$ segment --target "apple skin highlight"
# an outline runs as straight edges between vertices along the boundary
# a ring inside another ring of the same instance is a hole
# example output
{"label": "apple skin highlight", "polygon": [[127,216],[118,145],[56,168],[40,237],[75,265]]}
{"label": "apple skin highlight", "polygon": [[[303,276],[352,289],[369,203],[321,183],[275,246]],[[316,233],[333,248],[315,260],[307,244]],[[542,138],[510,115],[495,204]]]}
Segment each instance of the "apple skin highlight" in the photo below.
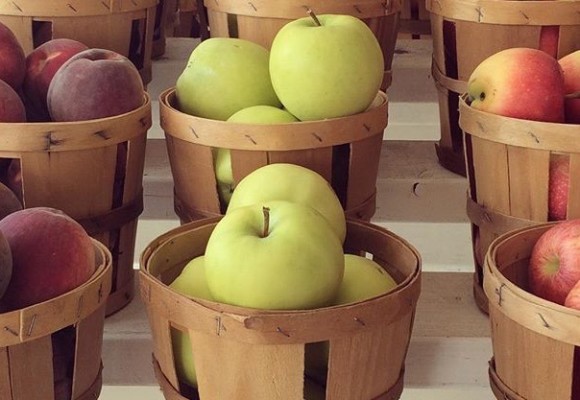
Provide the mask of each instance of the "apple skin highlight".
{"label": "apple skin highlight", "polygon": [[564,80],[561,68],[556,59],[539,50],[528,48],[511,48],[494,54],[481,62],[473,71],[468,81],[468,101],[473,108],[483,111],[503,116],[528,120],[560,123],[564,121]]}

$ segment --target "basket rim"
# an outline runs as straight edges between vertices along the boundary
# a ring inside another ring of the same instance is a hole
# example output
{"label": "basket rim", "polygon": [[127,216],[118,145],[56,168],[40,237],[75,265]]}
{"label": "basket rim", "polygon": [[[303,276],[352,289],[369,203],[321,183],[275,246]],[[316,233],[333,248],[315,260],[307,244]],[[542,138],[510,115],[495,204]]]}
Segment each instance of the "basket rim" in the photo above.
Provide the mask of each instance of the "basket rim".
{"label": "basket rim", "polygon": [[501,272],[495,262],[498,253],[502,246],[509,245],[510,241],[518,240],[523,236],[535,231],[540,234],[559,222],[546,222],[506,232],[495,239],[490,245],[485,258],[483,271],[484,275],[483,289],[488,299],[489,308],[502,313],[515,322],[540,334],[575,345],[580,347],[580,337],[577,332],[568,333],[573,327],[577,329],[580,318],[580,311],[546,300],[523,289],[505,277]]}
{"label": "basket rim", "polygon": [[308,17],[307,11],[310,7],[317,15],[326,14],[349,14],[361,18],[386,17],[394,15],[402,9],[403,0],[351,0],[347,2],[341,1],[329,2],[321,2],[314,5],[306,6],[302,0],[287,0],[281,8],[279,3],[263,0],[253,0],[250,2],[241,2],[234,0],[204,0],[205,7],[213,11],[262,18],[272,18],[293,20],[304,17]]}
{"label": "basket rim", "polygon": [[[0,123],[0,155],[5,152],[34,152],[75,151],[110,146],[141,136],[152,126],[151,99],[150,95],[144,90],[143,95],[144,103],[135,109],[125,113],[109,117],[82,121],[62,122],[28,122],[12,123],[4,122]],[[130,124],[135,129],[128,129],[126,124]]]}
{"label": "basket rim", "polygon": [[158,4],[159,0],[105,0],[97,2],[76,1],[66,0],[53,0],[49,1],[37,0],[20,0],[12,2],[0,2],[0,15],[24,17],[74,17],[106,15],[136,11],[154,7]]}
{"label": "basket rim", "polygon": [[556,25],[579,25],[577,15],[580,10],[580,0],[553,0],[550,4],[550,13],[546,12],[544,3],[540,0],[452,0],[426,0],[426,10],[431,13],[454,20],[491,24],[535,26]]}
{"label": "basket rim", "polygon": [[[160,124],[166,135],[188,142],[212,147],[215,146],[229,149],[263,151],[279,151],[298,150],[328,147],[362,140],[379,134],[383,135],[388,123],[388,96],[384,91],[379,90],[373,102],[366,111],[350,116],[313,121],[302,121],[274,124],[257,124],[237,123],[203,118],[187,114],[175,108],[172,104],[176,97],[176,86],[164,90],[159,96],[160,118]],[[291,137],[293,141],[284,140],[285,137]],[[328,130],[331,123],[335,129]],[[271,130],[273,126],[277,127],[275,131]]]}
{"label": "basket rim", "polygon": [[[176,304],[184,305],[203,314],[210,315],[212,320],[218,318],[229,321],[229,330],[235,332],[233,324],[238,324],[241,330],[247,331],[260,332],[264,337],[248,339],[235,337],[234,340],[253,342],[262,340],[272,334],[280,337],[286,343],[292,343],[295,339],[298,344],[304,342],[287,335],[282,335],[273,328],[279,320],[291,321],[310,316],[321,318],[331,318],[341,312],[349,315],[373,311],[399,296],[404,297],[405,301],[395,315],[391,315],[391,320],[397,320],[402,315],[406,315],[404,306],[415,308],[419,297],[421,281],[421,257],[417,249],[401,237],[386,229],[364,221],[352,219],[347,219],[347,226],[355,224],[360,227],[372,229],[397,241],[411,252],[416,262],[415,270],[410,274],[391,291],[369,299],[353,303],[303,310],[265,310],[248,308],[230,305],[192,297],[178,293],[162,282],[149,271],[148,262],[163,245],[173,240],[177,235],[184,234],[194,229],[215,224],[223,217],[205,218],[187,223],[166,232],[155,239],[145,248],[140,257],[139,280],[142,297],[147,307],[156,300],[151,300],[152,291],[156,291]],[[354,318],[352,330],[359,330],[367,328],[371,328],[375,325],[361,323]],[[172,313],[172,317],[179,312],[174,309]],[[335,335],[340,336],[341,332]]]}
{"label": "basket rim", "polygon": [[[112,279],[112,256],[110,251],[103,243],[91,237],[94,248],[101,260],[91,278],[81,285],[56,297],[21,309],[0,313],[0,326],[4,327],[0,333],[0,347],[8,346],[23,343],[54,332],[67,326],[72,325],[85,318],[99,308],[106,306],[108,295],[111,289]],[[41,331],[33,329],[39,325],[38,318],[43,314],[49,314],[42,324]],[[84,295],[91,295],[96,294],[99,298],[94,301]],[[53,321],[50,316],[61,315],[58,321]],[[68,303],[76,303],[76,308],[64,306]]]}
{"label": "basket rim", "polygon": [[562,152],[580,152],[580,142],[578,142],[578,125],[567,123],[558,123],[534,121],[503,116],[475,109],[469,106],[466,101],[466,93],[459,97],[459,109],[460,113],[459,124],[464,134],[474,136],[486,140],[516,147],[521,147],[539,150]]}

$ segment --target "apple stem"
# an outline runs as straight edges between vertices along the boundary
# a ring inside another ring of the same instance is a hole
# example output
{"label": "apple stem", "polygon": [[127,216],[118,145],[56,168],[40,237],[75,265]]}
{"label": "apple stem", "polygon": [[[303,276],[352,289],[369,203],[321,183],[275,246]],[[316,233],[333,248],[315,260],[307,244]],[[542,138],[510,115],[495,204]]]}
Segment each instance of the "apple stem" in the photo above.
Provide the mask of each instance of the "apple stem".
{"label": "apple stem", "polygon": [[580,99],[580,92],[575,92],[567,94],[565,96],[566,99]]}
{"label": "apple stem", "polygon": [[307,12],[309,15],[314,21],[317,26],[322,26],[322,25],[314,12],[309,8],[308,7]]}
{"label": "apple stem", "polygon": [[270,208],[264,206],[263,208],[264,224],[263,228],[262,237],[267,237],[269,233],[270,212]]}

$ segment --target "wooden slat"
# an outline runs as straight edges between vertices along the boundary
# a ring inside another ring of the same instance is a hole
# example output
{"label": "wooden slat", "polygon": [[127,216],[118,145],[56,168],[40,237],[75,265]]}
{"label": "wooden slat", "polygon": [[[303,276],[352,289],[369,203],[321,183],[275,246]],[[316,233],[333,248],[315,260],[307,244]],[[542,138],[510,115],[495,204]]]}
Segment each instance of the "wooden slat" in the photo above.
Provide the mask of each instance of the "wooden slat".
{"label": "wooden slat", "polygon": [[31,341],[21,344],[10,346],[8,350],[10,359],[10,376],[13,395],[15,399],[39,399],[54,400],[52,351],[51,336],[47,335]]}
{"label": "wooden slat", "polygon": [[326,179],[328,182],[332,182],[332,147],[296,151],[278,152],[269,152],[268,155],[270,164],[277,163],[289,163],[303,166],[316,172]]}
{"label": "wooden slat", "polygon": [[268,49],[269,49],[276,34],[282,27],[290,21],[289,19],[275,18],[259,18],[252,16],[237,15],[235,18],[237,23],[238,35],[237,37],[252,41],[261,45]]}
{"label": "wooden slat", "polygon": [[346,204],[346,210],[361,204],[375,193],[378,174],[379,163],[382,147],[383,135],[380,133],[370,138],[352,143],[350,147],[350,155],[348,175],[348,190]]}

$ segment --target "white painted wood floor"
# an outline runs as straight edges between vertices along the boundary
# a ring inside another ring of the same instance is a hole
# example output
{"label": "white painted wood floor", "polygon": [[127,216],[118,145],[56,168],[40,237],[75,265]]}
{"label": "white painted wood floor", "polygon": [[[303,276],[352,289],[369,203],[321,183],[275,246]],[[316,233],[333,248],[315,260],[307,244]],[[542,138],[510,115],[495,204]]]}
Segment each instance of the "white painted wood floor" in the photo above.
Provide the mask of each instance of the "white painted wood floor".
{"label": "white painted wood floor", "polygon": [[[407,240],[420,251],[423,261],[423,284],[406,365],[405,386],[401,400],[489,400],[494,398],[488,383],[487,364],[492,354],[488,318],[476,307],[472,294],[472,280],[473,266],[468,218],[465,213],[466,179],[442,168],[435,155],[434,144],[439,138],[439,120],[436,90],[430,76],[431,44],[428,40],[416,41],[402,40],[398,44],[393,66],[394,81],[389,90],[389,124],[386,130],[378,182],[377,210],[372,222],[386,227]],[[153,82],[147,87],[153,99],[154,122],[149,134],[144,182],[145,210],[140,218],[135,259],[151,239],[180,224],[173,211],[172,183],[162,130],[159,126],[157,96],[163,89],[173,86],[197,40],[168,37],[166,55],[153,63]],[[153,373],[151,362],[151,336],[142,304],[137,296],[132,303],[106,320],[103,351],[104,385],[100,400],[163,400]]]}

